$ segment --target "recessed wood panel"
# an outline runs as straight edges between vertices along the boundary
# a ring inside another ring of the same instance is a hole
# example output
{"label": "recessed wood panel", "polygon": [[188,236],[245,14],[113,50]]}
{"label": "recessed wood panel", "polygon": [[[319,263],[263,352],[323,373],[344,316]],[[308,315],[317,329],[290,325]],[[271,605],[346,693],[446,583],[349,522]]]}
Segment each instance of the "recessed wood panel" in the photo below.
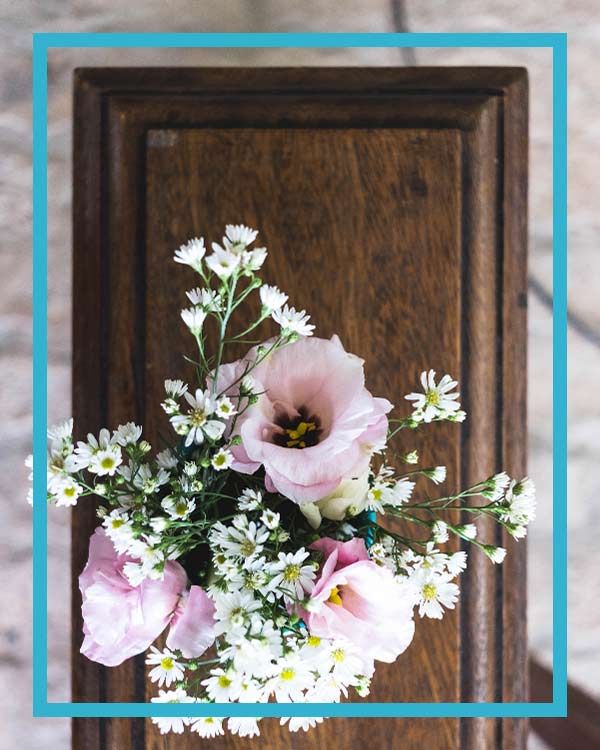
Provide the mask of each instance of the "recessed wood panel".
{"label": "recessed wood panel", "polygon": [[[415,437],[424,458],[448,464],[448,487],[463,485],[501,467],[519,474],[524,464],[524,310],[519,304],[525,281],[526,78],[517,70],[167,70],[79,71],[76,90],[74,406],[77,432],[134,418],[143,422],[153,443],[170,430],[159,406],[165,377],[189,377],[182,354],[192,352],[192,341],[178,315],[195,280],[191,271],[172,262],[173,250],[194,234],[218,240],[225,223],[242,222],[258,228],[270,252],[263,276],[289,293],[293,304],[310,312],[321,337],[337,332],[347,348],[365,358],[368,387],[403,407],[403,394],[412,390],[421,370],[429,366],[459,377],[470,420],[463,426],[439,425]],[[461,604],[441,621],[419,621],[413,646],[394,665],[379,665],[370,700],[410,702],[525,699],[523,550],[512,549],[508,567],[495,569],[475,553],[462,583]],[[365,741],[378,748],[522,749],[525,735],[523,722],[446,719],[335,719],[307,734],[291,735],[274,720],[265,721],[260,747],[304,749],[332,744],[345,750]],[[79,749],[250,748],[252,741],[228,738],[205,742],[193,735],[162,738],[148,720],[76,720],[73,745]],[[146,700],[155,690],[146,683],[142,659],[111,671],[89,664],[79,654],[79,597],[74,592],[74,700]],[[74,575],[83,565],[94,518],[74,515]],[[91,329],[98,344],[86,348]]]}

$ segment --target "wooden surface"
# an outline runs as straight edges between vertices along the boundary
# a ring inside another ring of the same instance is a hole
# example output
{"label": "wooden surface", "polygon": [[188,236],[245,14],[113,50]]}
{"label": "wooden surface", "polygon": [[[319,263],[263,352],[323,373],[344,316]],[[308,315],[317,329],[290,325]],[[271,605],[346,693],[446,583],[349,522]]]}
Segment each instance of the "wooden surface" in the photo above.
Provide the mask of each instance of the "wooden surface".
{"label": "wooden surface", "polygon": [[[469,419],[464,426],[438,425],[417,438],[424,458],[448,464],[448,488],[455,488],[501,468],[522,474],[525,460],[525,360],[527,85],[522,69],[295,69],[79,70],[75,78],[74,201],[74,409],[77,435],[132,419],[144,423],[154,444],[167,427],[159,406],[164,377],[188,377],[182,354],[191,352],[190,338],[178,316],[193,274],[170,260],[176,247],[195,233],[217,240],[225,223],[242,222],[258,228],[270,252],[264,277],[289,292],[292,304],[309,309],[322,337],[337,332],[347,348],[365,358],[368,387],[402,407],[402,395],[413,389],[420,371],[429,366],[459,377]],[[414,645],[396,664],[379,666],[371,701],[526,701],[525,548],[508,542],[509,561],[496,569],[474,552],[462,583],[461,606],[442,621],[418,621]],[[264,723],[260,747],[300,750],[334,744],[344,750],[366,741],[378,748],[473,750],[524,748],[525,724],[520,720],[331,719],[309,734],[291,735],[273,720]],[[73,700],[144,700],[156,690],[146,682],[141,658],[117,669],[103,669],[80,657],[81,625],[76,577],[86,561],[88,537],[96,523],[92,514],[73,514]],[[185,750],[193,747],[242,748],[260,743],[230,738],[204,742],[195,735],[163,739],[149,721],[116,719],[73,721],[76,750]]]}

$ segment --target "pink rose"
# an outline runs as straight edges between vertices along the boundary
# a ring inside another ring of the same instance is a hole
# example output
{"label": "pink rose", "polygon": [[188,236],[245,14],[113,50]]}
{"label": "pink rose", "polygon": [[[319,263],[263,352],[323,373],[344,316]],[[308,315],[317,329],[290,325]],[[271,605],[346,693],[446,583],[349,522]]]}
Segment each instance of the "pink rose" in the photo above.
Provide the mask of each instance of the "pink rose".
{"label": "pink rose", "polygon": [[[234,457],[233,469],[243,473],[253,473],[263,464],[266,474],[266,486],[269,491],[277,491],[299,504],[317,501],[333,492],[344,478],[359,476],[367,469],[373,450],[385,443],[388,425],[387,414],[393,406],[386,399],[374,398],[365,387],[363,360],[345,351],[338,337],[330,339],[305,338],[277,350],[250,373],[256,382],[255,392],[263,392],[256,404],[246,409],[237,420],[233,434],[241,436],[241,445],[231,446]],[[245,359],[219,368],[218,389],[234,396],[240,387],[235,382],[256,358],[256,347]]]}
{"label": "pink rose", "polygon": [[310,549],[321,551],[324,557],[307,609],[298,608],[298,615],[303,618],[310,633],[319,637],[347,639],[358,647],[365,657],[392,663],[410,644],[414,633],[413,610],[415,603],[414,589],[408,584],[397,582],[390,570],[374,563],[369,557],[364,540],[357,538],[347,542],[339,542],[326,537],[311,544]]}
{"label": "pink rose", "polygon": [[[173,560],[166,563],[162,580],[145,579],[137,588],[130,584],[123,571],[124,565],[133,559],[127,555],[118,553],[103,529],[99,526],[90,539],[89,559],[79,578],[79,586],[83,597],[84,640],[80,651],[91,660],[109,666],[116,666],[128,658],[145,651],[172,620],[173,629],[169,635],[172,647],[187,651],[186,656],[199,656],[212,642],[212,611],[204,600],[207,595],[196,585],[186,594],[187,575],[181,565]],[[194,618],[200,613],[196,629],[190,626],[189,618]],[[203,646],[202,651],[190,653]]]}

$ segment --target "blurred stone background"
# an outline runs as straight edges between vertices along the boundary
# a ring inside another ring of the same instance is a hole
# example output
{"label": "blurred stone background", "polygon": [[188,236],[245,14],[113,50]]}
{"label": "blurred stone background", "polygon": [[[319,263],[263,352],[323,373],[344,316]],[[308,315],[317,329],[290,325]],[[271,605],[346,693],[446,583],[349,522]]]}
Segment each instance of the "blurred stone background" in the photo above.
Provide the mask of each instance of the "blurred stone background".
{"label": "blurred stone background", "polygon": [[[201,4],[182,0],[154,0],[124,5],[116,0],[0,0],[0,142],[3,150],[0,165],[0,279],[0,411],[3,423],[0,439],[0,560],[3,594],[0,609],[0,673],[3,689],[0,750],[66,749],[69,745],[69,720],[31,719],[31,554],[30,509],[25,500],[27,481],[23,460],[31,445],[31,147],[30,143],[31,35],[33,31],[75,32],[142,31],[503,31],[570,32],[570,250],[570,444],[569,578],[570,582],[570,679],[600,699],[600,609],[600,560],[595,542],[600,531],[600,479],[598,473],[597,438],[600,426],[600,401],[595,397],[600,359],[600,275],[594,240],[599,228],[596,185],[599,130],[594,126],[600,107],[596,94],[600,24],[594,0],[547,0],[543,3],[508,0],[312,0],[205,0]],[[53,50],[49,57],[48,143],[49,217],[49,422],[70,416],[70,324],[71,88],[73,67],[86,65],[521,65],[529,68],[531,92],[530,287],[529,399],[530,471],[539,488],[539,516],[530,533],[529,613],[531,650],[543,663],[551,664],[551,534],[552,530],[551,455],[551,344],[552,204],[551,181],[551,52],[541,49],[469,50],[465,49],[207,50]],[[69,700],[68,512],[56,510],[49,513],[49,699]],[[544,748],[533,735],[530,748]]]}

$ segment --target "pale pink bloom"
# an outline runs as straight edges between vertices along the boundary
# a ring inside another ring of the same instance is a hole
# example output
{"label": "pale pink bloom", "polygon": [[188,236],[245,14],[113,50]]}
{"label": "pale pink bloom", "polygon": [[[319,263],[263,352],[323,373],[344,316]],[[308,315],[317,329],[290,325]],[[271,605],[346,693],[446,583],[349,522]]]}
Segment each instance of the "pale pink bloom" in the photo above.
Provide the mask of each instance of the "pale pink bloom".
{"label": "pale pink bloom", "polygon": [[212,600],[200,586],[191,586],[190,591],[183,594],[171,621],[169,633],[166,642],[168,648],[174,650],[179,649],[185,658],[194,658],[200,656],[211,646],[215,639],[214,626],[214,618],[215,606]]}
{"label": "pale pink bloom", "polygon": [[345,543],[328,538],[323,538],[311,544],[310,549],[320,551],[324,557],[315,586],[306,609],[298,607],[298,613],[303,619],[310,633],[322,638],[345,639],[356,645],[364,657],[391,663],[410,645],[414,632],[413,612],[417,595],[413,585],[397,582],[389,569],[378,565],[370,559],[364,541],[357,537]]}
{"label": "pale pink bloom", "polygon": [[[242,444],[230,447],[234,457],[233,469],[243,473],[253,473],[263,464],[266,474],[265,484],[269,491],[277,491],[299,504],[314,502],[333,492],[344,478],[359,476],[366,471],[373,451],[384,446],[388,425],[387,414],[393,406],[386,399],[374,398],[365,387],[363,360],[345,351],[338,337],[330,339],[305,338],[277,350],[251,372],[256,384],[254,391],[261,394],[257,403],[246,410],[237,420],[234,433],[241,436]],[[242,377],[256,357],[256,347],[244,359],[220,368],[217,389],[234,397],[240,389],[236,380]],[[243,404],[237,408],[242,413]]]}
{"label": "pale pink bloom", "polygon": [[137,586],[133,587],[124,574],[124,566],[135,559],[126,554],[118,554],[103,528],[99,526],[91,537],[88,561],[78,580],[83,600],[82,606],[84,638],[81,652],[91,660],[109,666],[116,666],[125,660],[146,650],[173,618],[174,632],[169,647],[193,650],[209,636],[205,633],[191,632],[189,618],[201,612],[197,630],[207,628],[208,608],[193,587],[179,610],[180,599],[186,592],[187,576],[181,565],[175,561],[167,561],[162,580],[145,579]]}

